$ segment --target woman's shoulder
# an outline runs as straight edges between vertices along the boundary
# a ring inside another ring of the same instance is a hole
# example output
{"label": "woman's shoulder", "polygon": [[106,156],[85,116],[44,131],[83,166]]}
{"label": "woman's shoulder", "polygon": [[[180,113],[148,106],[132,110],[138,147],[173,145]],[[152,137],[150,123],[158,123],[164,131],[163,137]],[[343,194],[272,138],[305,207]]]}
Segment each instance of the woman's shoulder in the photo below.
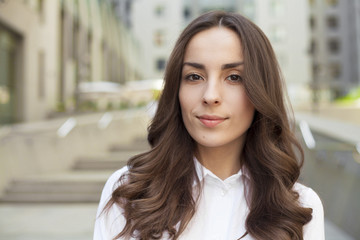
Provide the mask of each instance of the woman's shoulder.
{"label": "woman's shoulder", "polygon": [[129,167],[125,166],[124,167],[116,171],[110,175],[107,180],[104,187],[103,188],[100,201],[100,204],[104,202],[107,202],[111,196],[113,191],[122,183],[119,181],[121,177],[122,176],[128,172],[128,168]]}
{"label": "woman's shoulder", "polygon": [[119,179],[120,177],[128,172],[128,166],[125,166],[121,168],[112,173],[108,180],[109,182],[109,180],[114,181],[115,179],[115,181]]}
{"label": "woman's shoulder", "polygon": [[312,209],[312,217],[311,221],[307,223],[304,227],[304,240],[316,239],[323,240],[325,239],[324,228],[324,212],[322,203],[320,198],[316,192],[311,188],[297,182],[294,186],[294,190],[299,193],[299,201],[301,206]]}
{"label": "woman's shoulder", "polygon": [[321,207],[322,209],[322,204],[321,200],[319,196],[313,189],[302,184],[297,182],[294,186],[294,190],[299,193],[299,200],[300,204],[304,207],[316,208]]}
{"label": "woman's shoulder", "polygon": [[128,168],[129,167],[125,166],[120,169],[119,169],[110,175],[110,176],[107,180],[104,189],[106,188],[111,189],[111,191],[115,190],[116,186],[117,188],[119,184],[120,184],[119,179],[128,172]]}
{"label": "woman's shoulder", "polygon": [[125,221],[124,217],[122,215],[122,210],[119,206],[115,204],[111,206],[105,214],[104,209],[106,205],[110,199],[114,190],[121,184],[119,180],[122,176],[128,172],[128,167],[126,166],[111,174],[111,175],[107,180],[103,189],[102,192],[97,212],[97,218],[96,216],[94,235],[94,239],[113,239],[121,230],[124,227]]}

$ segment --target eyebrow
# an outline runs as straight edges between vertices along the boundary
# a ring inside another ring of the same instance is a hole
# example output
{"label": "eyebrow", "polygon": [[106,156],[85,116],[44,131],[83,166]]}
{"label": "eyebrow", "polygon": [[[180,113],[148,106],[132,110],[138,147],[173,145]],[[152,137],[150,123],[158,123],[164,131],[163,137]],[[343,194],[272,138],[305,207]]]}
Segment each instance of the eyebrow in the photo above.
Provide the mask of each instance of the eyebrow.
{"label": "eyebrow", "polygon": [[[243,60],[242,62],[237,62],[225,64],[221,66],[222,71],[223,70],[237,67],[244,64]],[[203,64],[192,62],[185,62],[184,61],[183,66],[188,65],[198,69],[203,69],[201,70],[205,69],[205,66]]]}
{"label": "eyebrow", "polygon": [[191,62],[185,62],[184,61],[183,66],[188,65],[195,68],[200,69],[205,69],[205,66],[202,64]]}
{"label": "eyebrow", "polygon": [[221,69],[223,70],[226,69],[234,68],[244,64],[244,62],[234,62],[236,63],[231,63],[222,65]]}

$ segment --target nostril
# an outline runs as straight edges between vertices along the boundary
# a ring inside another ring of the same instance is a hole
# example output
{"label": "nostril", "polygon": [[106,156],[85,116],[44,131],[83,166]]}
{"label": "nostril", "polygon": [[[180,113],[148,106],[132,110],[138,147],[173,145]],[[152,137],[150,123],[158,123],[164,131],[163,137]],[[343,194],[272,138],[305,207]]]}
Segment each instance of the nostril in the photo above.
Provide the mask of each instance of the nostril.
{"label": "nostril", "polygon": [[206,104],[217,104],[215,105],[220,104],[220,100],[215,99],[211,99],[207,100],[208,99],[203,98],[203,103]]}

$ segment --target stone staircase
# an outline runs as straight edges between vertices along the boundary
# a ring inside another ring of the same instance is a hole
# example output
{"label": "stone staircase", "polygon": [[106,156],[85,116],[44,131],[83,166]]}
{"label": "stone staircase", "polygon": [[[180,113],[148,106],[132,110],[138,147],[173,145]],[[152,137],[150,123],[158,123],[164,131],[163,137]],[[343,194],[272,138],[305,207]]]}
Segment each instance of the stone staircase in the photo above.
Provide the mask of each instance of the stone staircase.
{"label": "stone staircase", "polygon": [[126,165],[127,160],[131,157],[137,154],[145,151],[149,148],[145,141],[137,141],[132,144],[125,146],[112,146],[109,151],[97,156],[82,157],[77,160],[74,165],[69,171],[63,172],[22,177],[14,180],[9,184],[4,192],[0,197],[0,203],[98,203],[99,201],[102,189],[108,177],[115,171]]}

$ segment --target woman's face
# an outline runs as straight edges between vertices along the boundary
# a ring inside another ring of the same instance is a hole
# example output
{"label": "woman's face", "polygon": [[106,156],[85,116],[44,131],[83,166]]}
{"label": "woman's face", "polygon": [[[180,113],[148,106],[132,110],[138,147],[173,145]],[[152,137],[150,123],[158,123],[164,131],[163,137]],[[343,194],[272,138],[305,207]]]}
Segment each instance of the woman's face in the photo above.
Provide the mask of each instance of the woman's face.
{"label": "woman's face", "polygon": [[234,145],[242,146],[246,137],[246,133],[252,122],[254,114],[254,107],[247,97],[242,81],[243,69],[243,57],[240,39],[233,30],[223,27],[214,27],[196,34],[190,41],[185,51],[179,95],[183,121],[187,130],[191,136],[197,143],[199,147],[220,147]]}

